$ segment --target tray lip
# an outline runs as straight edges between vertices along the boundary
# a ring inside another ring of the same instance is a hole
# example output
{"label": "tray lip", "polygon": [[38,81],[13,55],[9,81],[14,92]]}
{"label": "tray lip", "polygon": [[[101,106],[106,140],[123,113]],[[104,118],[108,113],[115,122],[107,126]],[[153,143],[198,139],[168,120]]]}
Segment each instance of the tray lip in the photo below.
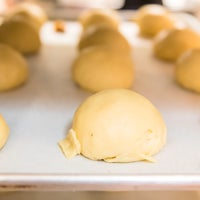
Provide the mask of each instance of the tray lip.
{"label": "tray lip", "polygon": [[142,191],[155,190],[159,191],[163,190],[167,191],[182,190],[194,191],[200,189],[200,174],[173,174],[175,175],[167,174],[157,174],[159,175],[152,174],[148,175],[144,174],[139,175],[127,174],[123,174],[119,175],[115,174],[107,175],[109,174],[36,174],[32,173],[28,174],[20,173],[22,174],[0,174],[0,191],[64,191],[136,191],[134,190]]}

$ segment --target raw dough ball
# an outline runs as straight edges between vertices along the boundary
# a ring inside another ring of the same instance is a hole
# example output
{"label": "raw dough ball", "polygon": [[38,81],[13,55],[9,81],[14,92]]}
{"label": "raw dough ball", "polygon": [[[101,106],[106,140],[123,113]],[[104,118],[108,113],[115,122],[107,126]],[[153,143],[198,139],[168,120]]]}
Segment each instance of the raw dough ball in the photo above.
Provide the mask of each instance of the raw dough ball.
{"label": "raw dough ball", "polygon": [[67,158],[71,158],[77,154],[83,154],[84,156],[93,160],[103,160],[109,162],[130,162],[144,160],[153,161],[152,156],[160,151],[166,141],[166,126],[158,110],[144,97],[132,91],[123,89],[116,89],[112,90],[107,90],[94,94],[83,102],[76,111],[73,120],[72,128],[71,129],[65,140],[61,141],[59,144]]}
{"label": "raw dough ball", "polygon": [[79,20],[83,28],[83,30],[85,30],[89,27],[93,25],[102,24],[107,25],[109,26],[117,29],[120,22],[119,16],[118,16],[117,12],[113,11],[114,10],[98,9],[94,9],[92,10],[88,10],[83,13],[80,17]]}
{"label": "raw dough ball", "polygon": [[17,6],[8,14],[7,19],[8,20],[14,17],[21,17],[27,20],[31,23],[34,24],[38,31],[40,29],[43,24],[47,21],[47,16],[43,8],[36,4],[28,2],[25,3],[17,4]]}
{"label": "raw dough ball", "polygon": [[41,45],[41,43],[38,31],[36,30],[34,26],[32,26],[28,20],[20,18],[13,18],[10,20],[6,20],[0,27],[0,42],[3,43],[7,44],[14,48],[22,53],[27,54],[34,53],[38,51]]}
{"label": "raw dough ball", "polygon": [[193,48],[197,48],[200,47],[200,35],[192,30],[190,29],[185,28],[181,29],[173,29],[171,30],[163,31],[157,35],[154,44],[154,52],[155,56],[161,59],[171,61],[176,61],[180,55],[184,53],[186,51]]}
{"label": "raw dough ball", "polygon": [[140,34],[145,37],[153,37],[162,30],[167,29],[173,28],[175,26],[175,22],[168,10],[163,7],[164,6],[156,5],[145,5],[140,8],[137,13],[136,20],[140,30]]}
{"label": "raw dough ball", "polygon": [[129,88],[132,86],[134,78],[134,68],[132,59],[129,54],[122,53],[112,49],[102,46],[94,47],[88,48],[81,52],[75,60],[72,67],[72,73],[74,81],[80,86],[85,89],[94,92],[99,91],[104,89],[117,88]]}
{"label": "raw dough ball", "polygon": [[200,92],[200,49],[194,49],[186,52],[178,59],[175,70],[175,78],[178,83],[182,86],[188,89],[198,92]]}
{"label": "raw dough ball", "polygon": [[6,45],[0,44],[0,91],[3,91],[12,89],[19,86],[24,83],[27,79],[28,75],[28,72],[26,60],[22,57],[22,55],[10,47]]}
{"label": "raw dough ball", "polygon": [[99,26],[97,27],[93,27],[93,29],[91,29],[84,34],[82,36],[80,40],[78,45],[78,49],[81,50],[91,46],[94,46],[105,45],[113,48],[116,49],[121,52],[125,52],[130,53],[131,49],[131,48],[128,42],[124,36],[118,31],[111,28],[107,26]]}
{"label": "raw dough ball", "polygon": [[5,121],[1,115],[0,116],[0,149],[3,148],[3,147],[5,144],[8,138],[9,134],[9,129]]}

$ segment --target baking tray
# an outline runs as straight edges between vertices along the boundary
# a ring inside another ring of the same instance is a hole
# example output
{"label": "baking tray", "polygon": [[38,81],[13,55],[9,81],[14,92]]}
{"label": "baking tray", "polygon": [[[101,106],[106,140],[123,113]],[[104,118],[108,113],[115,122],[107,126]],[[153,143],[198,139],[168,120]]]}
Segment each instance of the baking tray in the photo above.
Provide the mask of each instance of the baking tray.
{"label": "baking tray", "polygon": [[[54,33],[52,22],[48,22],[42,29],[41,34],[43,45],[39,54],[27,57],[30,70],[30,78],[26,85],[18,89],[0,94],[0,111],[5,118],[10,127],[10,136],[6,145],[0,152],[0,190],[90,190],[110,190],[114,191],[127,190],[200,190],[200,95],[183,89],[175,83],[173,75],[174,66],[169,63],[162,62],[153,57],[151,40],[143,39],[138,36],[138,29],[135,24],[128,22],[122,23],[121,30],[133,47],[133,55],[136,71],[136,77],[135,84],[133,89],[146,97],[160,110],[168,128],[167,144],[160,153],[155,156],[157,163],[140,162],[128,163],[108,163],[89,160],[81,155],[69,160],[65,158],[57,144],[62,139],[66,136],[67,131],[70,127],[74,112],[79,104],[91,94],[77,87],[71,79],[70,67],[77,54],[76,45],[80,35],[80,26],[75,22],[66,22],[66,33]],[[179,14],[179,18],[192,27],[197,29],[200,24],[196,19],[188,15]]]}

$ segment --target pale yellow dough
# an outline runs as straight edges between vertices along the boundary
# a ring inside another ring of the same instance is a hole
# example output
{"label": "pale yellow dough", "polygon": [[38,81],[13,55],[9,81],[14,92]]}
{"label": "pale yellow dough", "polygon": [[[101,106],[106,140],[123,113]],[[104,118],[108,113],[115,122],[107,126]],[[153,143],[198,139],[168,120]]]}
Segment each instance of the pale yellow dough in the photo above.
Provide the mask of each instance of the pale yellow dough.
{"label": "pale yellow dough", "polygon": [[27,20],[32,24],[34,24],[34,25],[38,31],[39,31],[42,26],[47,20],[47,16],[45,11],[42,7],[37,4],[28,2],[24,2],[26,3],[21,3],[16,5],[16,7],[9,12],[6,17],[7,19],[5,20],[8,20],[12,18],[19,17],[23,18]]}
{"label": "pale yellow dough", "polygon": [[152,4],[143,6],[137,11],[136,16],[136,21],[138,25],[140,30],[140,34],[145,37],[153,37],[157,34],[162,30],[166,29],[170,29],[174,27],[175,27],[175,21],[172,16],[167,9],[160,5],[150,5]]}
{"label": "pale yellow dough", "polygon": [[101,46],[97,46],[99,47],[94,47],[88,48],[80,52],[79,56],[75,60],[72,66],[72,76],[74,81],[81,87],[92,92],[96,92],[101,90],[115,88],[129,88],[133,85],[134,77],[134,67],[132,59],[130,54],[121,53],[117,50],[111,49],[107,47]]}
{"label": "pale yellow dough", "polygon": [[85,30],[89,27],[94,25],[101,24],[107,25],[109,26],[117,29],[119,25],[120,21],[120,19],[116,11],[105,9],[91,9],[82,13],[79,18],[79,22],[80,22],[83,28],[83,30]]}
{"label": "pale yellow dough", "polygon": [[93,26],[88,32],[87,30],[85,34],[83,34],[79,42],[78,47],[78,48],[80,51],[91,46],[106,46],[111,47],[115,49],[118,49],[119,52],[123,52],[130,53],[131,51],[131,47],[128,41],[127,40],[119,31],[104,25],[101,26],[97,26],[95,27]]}
{"label": "pale yellow dough", "polygon": [[200,93],[200,49],[193,49],[184,53],[178,60],[176,64],[175,71],[175,78],[177,82],[178,83],[185,88],[195,91]]}
{"label": "pale yellow dough", "polygon": [[28,76],[28,72],[27,63],[20,53],[10,47],[6,45],[0,44],[0,91],[3,91],[12,89],[21,85],[27,80]]}
{"label": "pale yellow dough", "polygon": [[130,90],[122,89],[115,89],[111,90],[105,90],[95,94],[86,99],[77,109],[74,116],[72,126],[66,138],[59,143],[62,150],[67,158],[71,158],[78,154],[81,154],[90,159],[95,160],[103,160],[107,162],[129,162],[145,160],[150,161],[154,161],[153,155],[159,152],[166,142],[166,126],[158,110],[144,97]]}
{"label": "pale yellow dough", "polygon": [[0,116],[0,149],[2,149],[6,142],[8,138],[9,134],[9,128],[7,124],[1,115]]}
{"label": "pale yellow dough", "polygon": [[169,61],[175,61],[186,51],[193,48],[197,48],[200,47],[200,35],[196,32],[190,29],[186,28],[178,29],[177,27],[176,29],[166,30],[168,31],[163,31],[157,35],[154,42],[153,49],[155,56],[161,59]]}
{"label": "pale yellow dough", "polygon": [[41,44],[39,33],[37,29],[27,20],[23,18],[19,17],[16,17],[9,20],[5,20],[0,26],[0,43],[4,43],[14,48],[20,52],[24,54],[30,54],[39,51]]}

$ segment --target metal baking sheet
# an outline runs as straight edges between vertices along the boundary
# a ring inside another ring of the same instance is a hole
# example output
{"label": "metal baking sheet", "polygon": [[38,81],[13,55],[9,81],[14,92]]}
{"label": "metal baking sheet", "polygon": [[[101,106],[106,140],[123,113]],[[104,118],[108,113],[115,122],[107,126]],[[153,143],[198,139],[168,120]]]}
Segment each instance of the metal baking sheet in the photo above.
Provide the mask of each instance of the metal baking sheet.
{"label": "metal baking sheet", "polygon": [[[41,34],[43,45],[38,55],[27,56],[30,70],[30,78],[26,85],[18,89],[0,94],[0,111],[5,118],[10,127],[10,136],[6,145],[0,152],[0,190],[106,190],[172,190],[176,189],[183,190],[193,190],[200,189],[200,95],[183,89],[175,83],[173,75],[174,65],[155,59],[152,53],[152,41],[143,39],[138,36],[138,28],[134,23],[124,22],[121,26],[121,30],[133,47],[133,56],[136,72],[136,79],[133,89],[148,98],[160,111],[167,125],[168,131],[167,144],[160,153],[155,156],[157,163],[140,162],[128,163],[108,163],[89,160],[81,155],[67,161],[56,143],[66,136],[67,131],[70,127],[74,112],[80,103],[91,94],[77,87],[71,79],[70,67],[77,54],[76,45],[80,35],[80,26],[74,22],[66,22],[66,33],[54,33],[53,25],[50,21],[43,28]],[[199,22],[195,19],[186,15],[181,15],[182,21],[195,28],[200,27]]]}

